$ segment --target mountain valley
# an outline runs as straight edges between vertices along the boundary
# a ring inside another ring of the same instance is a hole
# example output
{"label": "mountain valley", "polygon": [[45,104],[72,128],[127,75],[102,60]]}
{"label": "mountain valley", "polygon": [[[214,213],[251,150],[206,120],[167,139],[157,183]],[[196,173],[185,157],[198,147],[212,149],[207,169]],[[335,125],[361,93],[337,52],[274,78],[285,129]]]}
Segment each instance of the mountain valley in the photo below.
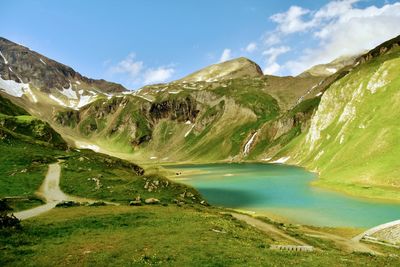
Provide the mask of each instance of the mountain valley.
{"label": "mountain valley", "polygon": [[[400,35],[361,55],[341,57],[329,63],[316,66],[295,77],[265,75],[255,62],[242,57],[209,66],[176,81],[145,86],[133,92],[118,84],[85,77],[69,67],[4,38],[0,38],[0,143],[1,161],[0,198],[5,198],[14,212],[42,206],[46,202],[38,193],[50,164],[59,164],[61,168],[60,190],[67,195],[97,200],[93,203],[59,202],[57,207],[36,217],[21,221],[22,229],[5,230],[0,227],[0,264],[18,266],[102,265],[106,262],[115,265],[153,265],[174,266],[178,264],[207,266],[228,265],[298,264],[302,266],[378,266],[395,266],[399,263],[398,248],[399,240],[384,241],[391,246],[382,246],[377,238],[373,243],[360,242],[350,239],[364,229],[298,225],[269,213],[251,217],[250,211],[211,206],[198,189],[184,182],[193,173],[182,171],[184,166],[170,169],[172,165],[191,166],[197,164],[237,164],[252,163],[297,165],[315,173],[319,176],[312,182],[313,186],[371,200],[397,203],[400,199],[400,164],[400,125],[397,118],[400,101]],[[313,253],[272,250],[273,246],[294,245],[312,247]],[[22,258],[18,263],[14,262],[15,257]],[[235,176],[229,172],[224,177]]]}

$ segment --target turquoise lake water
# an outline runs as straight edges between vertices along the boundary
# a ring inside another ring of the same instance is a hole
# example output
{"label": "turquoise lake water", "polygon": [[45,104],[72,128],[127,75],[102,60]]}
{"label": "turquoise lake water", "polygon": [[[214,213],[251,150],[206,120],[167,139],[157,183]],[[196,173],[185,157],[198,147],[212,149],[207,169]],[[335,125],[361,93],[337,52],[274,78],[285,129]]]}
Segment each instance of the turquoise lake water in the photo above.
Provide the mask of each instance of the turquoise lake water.
{"label": "turquoise lake water", "polygon": [[[244,209],[251,211],[272,213],[286,218],[294,223],[324,226],[370,227],[395,220],[400,219],[400,204],[394,203],[387,203],[352,197],[339,193],[311,186],[310,182],[316,178],[315,174],[308,172],[302,168],[278,164],[234,163],[230,164],[179,165],[167,167],[182,172],[182,176],[177,176],[180,182],[188,184],[200,191],[210,204],[232,208]],[[197,174],[186,175],[187,171],[202,171]]]}

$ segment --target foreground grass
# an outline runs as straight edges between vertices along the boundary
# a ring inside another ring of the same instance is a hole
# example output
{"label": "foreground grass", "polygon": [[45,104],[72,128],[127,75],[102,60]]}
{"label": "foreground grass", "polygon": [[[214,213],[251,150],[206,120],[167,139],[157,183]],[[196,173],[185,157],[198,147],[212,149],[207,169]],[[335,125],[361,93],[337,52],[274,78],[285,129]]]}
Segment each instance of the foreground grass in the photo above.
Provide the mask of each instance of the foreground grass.
{"label": "foreground grass", "polygon": [[23,229],[19,231],[0,231],[0,265],[7,266],[139,266],[147,265],[174,266],[281,266],[289,265],[306,266],[398,266],[400,260],[395,257],[385,257],[354,253],[350,254],[328,249],[312,253],[280,252],[267,249],[275,240],[248,225],[234,219],[228,215],[222,215],[216,210],[199,206],[189,206],[179,207],[171,205],[167,207],[156,206],[130,207],[126,206],[114,207],[96,207],[58,208],[36,218],[23,222]]}

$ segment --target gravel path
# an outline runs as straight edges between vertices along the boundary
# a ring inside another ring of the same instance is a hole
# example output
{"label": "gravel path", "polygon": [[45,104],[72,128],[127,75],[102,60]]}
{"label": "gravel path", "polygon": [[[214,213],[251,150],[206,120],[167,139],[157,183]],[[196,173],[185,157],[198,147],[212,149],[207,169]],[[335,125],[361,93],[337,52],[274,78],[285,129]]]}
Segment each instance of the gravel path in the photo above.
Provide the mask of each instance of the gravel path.
{"label": "gravel path", "polygon": [[59,187],[61,171],[61,167],[59,163],[55,163],[49,165],[48,171],[44,180],[37,194],[45,200],[46,204],[30,209],[18,212],[13,214],[19,219],[22,220],[37,216],[52,209],[59,203],[63,201],[88,202],[95,202],[95,200],[92,200],[78,197],[70,196],[61,191],[60,187]]}

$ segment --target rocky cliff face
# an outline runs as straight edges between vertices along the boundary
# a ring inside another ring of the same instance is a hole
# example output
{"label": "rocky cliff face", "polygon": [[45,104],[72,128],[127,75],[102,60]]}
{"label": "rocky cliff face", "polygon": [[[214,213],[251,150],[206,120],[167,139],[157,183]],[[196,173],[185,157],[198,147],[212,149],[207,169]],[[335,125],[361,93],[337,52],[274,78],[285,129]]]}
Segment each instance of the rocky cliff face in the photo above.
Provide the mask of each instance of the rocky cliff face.
{"label": "rocky cliff face", "polygon": [[400,135],[398,119],[399,114],[400,90],[400,55],[399,36],[377,47],[359,58],[358,63],[343,76],[333,82],[325,92],[317,109],[311,119],[309,129],[292,143],[281,156],[290,156],[292,162],[306,166],[320,172],[319,184],[362,195],[380,197],[384,190],[386,197],[396,196],[399,185],[399,164],[396,159],[400,156],[400,148],[399,143]]}
{"label": "rocky cliff face", "polygon": [[[123,86],[103,80],[95,80],[83,76],[69,67],[48,58],[27,48],[0,37],[0,94],[13,99],[30,111],[35,112],[35,107],[41,110],[54,108],[79,108],[93,101],[99,97],[127,91]],[[44,116],[39,114],[34,115]]]}
{"label": "rocky cliff face", "polygon": [[120,92],[127,91],[123,86],[103,80],[95,80],[83,76],[69,67],[48,58],[27,48],[0,37],[0,50],[1,54],[0,63],[0,73],[3,80],[12,80],[16,82],[28,83],[33,86],[39,88],[44,92],[49,92],[53,89],[58,90],[69,87],[71,83],[79,82],[95,88],[100,91],[105,93]]}

